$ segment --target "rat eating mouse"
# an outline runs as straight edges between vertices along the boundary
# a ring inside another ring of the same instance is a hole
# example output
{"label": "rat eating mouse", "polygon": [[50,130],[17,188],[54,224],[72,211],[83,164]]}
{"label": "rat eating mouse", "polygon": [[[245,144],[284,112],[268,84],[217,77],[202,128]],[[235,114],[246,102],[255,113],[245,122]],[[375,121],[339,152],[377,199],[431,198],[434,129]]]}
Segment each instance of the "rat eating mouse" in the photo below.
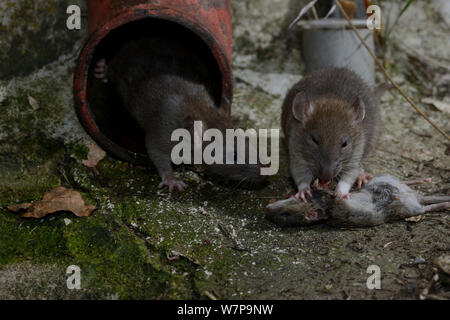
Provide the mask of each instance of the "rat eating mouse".
{"label": "rat eating mouse", "polygon": [[312,194],[312,201],[307,203],[299,201],[294,197],[272,203],[266,206],[266,218],[283,227],[308,225],[325,219],[328,225],[350,227],[367,227],[379,225],[384,223],[424,214],[428,212],[450,209],[450,196],[421,196],[409,187],[416,181],[404,183],[391,175],[384,175],[371,179],[360,192],[352,193],[348,199],[336,199],[328,190],[320,189]]}
{"label": "rat eating mouse", "polygon": [[361,163],[375,146],[379,132],[380,116],[378,105],[380,96],[386,88],[383,84],[374,91],[369,88],[357,74],[345,68],[330,68],[315,71],[301,80],[288,91],[282,107],[282,127],[286,140],[290,161],[290,172],[298,190],[296,197],[306,202],[308,197],[312,197],[310,184],[316,176],[325,184],[338,176],[339,180],[336,188],[335,195],[340,198],[348,197],[349,191],[355,182],[359,187],[370,179],[361,167]]}
{"label": "rat eating mouse", "polygon": [[[171,151],[176,142],[171,141],[171,136],[175,129],[187,129],[191,135],[193,145],[195,139],[203,136],[204,131],[209,128],[214,128],[223,132],[234,127],[227,111],[218,107],[213,97],[217,95],[211,85],[215,80],[209,71],[209,66],[193,45],[187,44],[180,35],[151,35],[143,34],[132,38],[120,46],[116,52],[108,59],[98,59],[94,69],[94,76],[104,82],[109,82],[113,84],[125,108],[145,131],[145,146],[150,159],[156,167],[162,180],[158,187],[168,186],[170,192],[175,189],[182,191],[187,187],[183,182],[175,179],[172,168]],[[260,166],[256,164],[214,164],[204,167],[207,171],[223,180],[243,182],[247,184],[257,185],[264,181],[264,176],[260,176]],[[202,132],[196,132],[194,121],[202,121]],[[224,146],[223,158],[236,157],[236,152],[230,156]]]}

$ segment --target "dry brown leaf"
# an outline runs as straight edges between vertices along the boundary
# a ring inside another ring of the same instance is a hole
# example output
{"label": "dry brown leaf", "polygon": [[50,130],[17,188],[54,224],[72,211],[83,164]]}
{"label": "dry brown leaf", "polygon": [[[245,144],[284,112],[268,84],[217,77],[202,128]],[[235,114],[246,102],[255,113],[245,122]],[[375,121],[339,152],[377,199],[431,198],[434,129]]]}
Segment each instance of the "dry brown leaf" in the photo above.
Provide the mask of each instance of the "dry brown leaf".
{"label": "dry brown leaf", "polygon": [[418,223],[422,218],[424,216],[420,215],[417,215],[419,216],[408,217],[410,218],[405,218],[405,221]]}
{"label": "dry brown leaf", "polygon": [[105,156],[106,154],[107,153],[94,143],[88,143],[87,146],[89,149],[88,155],[88,159],[87,160],[83,160],[83,164],[88,167],[92,168],[96,166],[100,160],[101,161]]}
{"label": "dry brown leaf", "polygon": [[88,216],[95,210],[94,206],[90,204],[86,206],[83,199],[78,191],[59,186],[44,194],[43,199],[33,204],[26,203],[22,204],[9,206],[8,209],[11,211],[17,212],[26,208],[26,212],[21,217],[41,218],[46,216],[46,215],[60,211],[69,211],[73,213],[77,216]]}
{"label": "dry brown leaf", "polygon": [[33,96],[28,95],[28,100],[29,104],[32,108],[33,110],[37,110],[41,107],[40,106],[39,102],[32,97]]}
{"label": "dry brown leaf", "polygon": [[12,205],[7,207],[9,211],[17,212],[21,210],[25,210],[31,207],[33,205],[30,203],[21,203],[23,204]]}

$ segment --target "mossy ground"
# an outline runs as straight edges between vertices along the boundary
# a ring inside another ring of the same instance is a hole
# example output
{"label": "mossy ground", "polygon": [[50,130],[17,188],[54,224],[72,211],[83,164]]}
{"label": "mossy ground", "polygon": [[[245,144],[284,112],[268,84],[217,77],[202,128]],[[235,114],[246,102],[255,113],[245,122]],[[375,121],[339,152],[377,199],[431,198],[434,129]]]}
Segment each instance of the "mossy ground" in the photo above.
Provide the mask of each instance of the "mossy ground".
{"label": "mossy ground", "polygon": [[[227,186],[184,168],[178,168],[177,173],[190,186],[186,192],[169,194],[158,189],[159,177],[153,169],[137,167],[106,156],[93,171],[80,162],[86,158],[88,137],[80,126],[73,111],[72,86],[73,55],[69,54],[28,75],[0,84],[0,298],[11,299],[35,298],[44,299],[144,299],[207,298],[207,292],[219,298],[284,299],[317,298],[321,299],[396,298],[416,299],[433,275],[432,259],[449,249],[448,212],[428,214],[418,223],[397,222],[367,229],[336,229],[321,224],[309,227],[280,229],[264,219],[264,208],[271,197],[284,196],[291,188],[286,156],[282,150],[279,175],[271,177],[267,186],[258,190],[248,190]],[[242,127],[278,128],[282,93],[303,74],[298,50],[286,46],[285,39],[277,35],[281,18],[289,7],[276,11],[281,2],[259,0],[235,4],[235,51],[233,59],[236,82],[233,112]],[[434,183],[417,188],[425,193],[449,193],[448,145],[394,93],[385,95],[382,102],[384,124],[379,146],[367,164],[367,170],[374,174],[389,173],[406,180],[421,177],[432,177]],[[24,219],[6,209],[8,205],[39,200],[45,192],[59,185],[77,189],[86,201],[98,208],[91,216],[79,218],[69,213],[58,213],[38,220]],[[367,267],[372,264],[380,266],[382,274],[382,290],[367,290]],[[66,270],[71,264],[81,267],[82,290],[68,290]],[[416,86],[397,67],[390,70],[401,79],[416,101],[420,99]],[[427,110],[438,123],[448,129],[448,114]],[[40,101],[41,109],[34,111],[28,104],[28,94]],[[395,60],[400,67],[405,60],[400,56]]]}

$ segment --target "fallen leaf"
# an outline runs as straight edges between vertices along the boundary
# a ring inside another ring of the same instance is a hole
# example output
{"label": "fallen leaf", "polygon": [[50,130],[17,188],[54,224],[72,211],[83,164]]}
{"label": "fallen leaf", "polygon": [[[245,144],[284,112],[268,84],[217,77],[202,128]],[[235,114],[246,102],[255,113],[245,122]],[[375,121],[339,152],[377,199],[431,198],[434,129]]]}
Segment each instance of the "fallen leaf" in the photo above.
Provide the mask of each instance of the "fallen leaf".
{"label": "fallen leaf", "polygon": [[21,210],[25,210],[31,207],[33,205],[30,203],[25,203],[21,204],[13,205],[7,207],[9,211],[17,212]]}
{"label": "fallen leaf", "polygon": [[88,159],[87,160],[83,160],[83,164],[88,167],[92,168],[96,166],[100,160],[101,161],[105,156],[106,154],[107,153],[94,143],[88,143],[87,146],[89,149],[88,155]]}
{"label": "fallen leaf", "polygon": [[28,95],[28,100],[29,104],[32,108],[33,110],[37,110],[41,107],[40,106],[39,102],[32,97],[33,96]]}
{"label": "fallen leaf", "polygon": [[23,210],[27,211],[20,217],[30,218],[28,217],[37,218],[41,218],[46,216],[46,215],[60,211],[69,211],[73,213],[77,216],[89,216],[96,208],[91,204],[86,206],[83,199],[78,191],[59,186],[44,194],[43,199],[33,204],[26,203],[17,205],[12,205],[7,208],[11,211],[16,212]]}
{"label": "fallen leaf", "polygon": [[445,102],[441,101],[431,98],[424,98],[420,101],[423,103],[432,105],[439,111],[450,113],[450,104]]}
{"label": "fallen leaf", "polygon": [[413,222],[417,223],[422,219],[422,215],[417,215],[419,216],[408,217],[410,218],[405,218],[405,221],[409,222]]}

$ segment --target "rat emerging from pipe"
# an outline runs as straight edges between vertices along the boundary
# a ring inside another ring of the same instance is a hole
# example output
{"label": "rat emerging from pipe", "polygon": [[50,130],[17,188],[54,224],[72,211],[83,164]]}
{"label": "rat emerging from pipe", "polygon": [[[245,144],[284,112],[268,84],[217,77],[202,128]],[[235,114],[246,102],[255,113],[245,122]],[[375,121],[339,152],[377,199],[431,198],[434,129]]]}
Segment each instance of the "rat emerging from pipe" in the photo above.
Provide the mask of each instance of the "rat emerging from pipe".
{"label": "rat emerging from pipe", "polygon": [[368,227],[423,214],[429,212],[450,209],[450,196],[421,196],[407,185],[417,184],[415,181],[403,183],[393,176],[384,175],[374,178],[368,182],[360,192],[353,193],[346,199],[335,198],[329,190],[321,189],[313,193],[311,202],[302,202],[293,197],[268,204],[266,208],[266,218],[283,227],[303,226],[323,220],[330,225],[348,227]]}
{"label": "rat emerging from pipe", "polygon": [[[202,57],[191,44],[190,46],[175,36],[147,36],[143,35],[129,40],[107,61],[103,58],[96,62],[94,76],[104,82],[111,82],[116,89],[125,108],[145,131],[145,139],[146,149],[150,159],[156,167],[162,180],[159,187],[167,186],[170,191],[177,189],[181,191],[186,188],[185,184],[174,177],[172,166],[171,152],[176,142],[170,140],[175,129],[188,129],[193,145],[196,138],[203,137],[204,131],[210,128],[218,129],[225,137],[225,130],[234,128],[227,110],[218,107],[214,99],[215,93],[211,86],[215,81]],[[210,173],[226,181],[237,181],[244,184],[258,185],[266,179],[260,173],[260,165],[239,161],[235,150],[229,151],[224,144],[223,151],[223,164],[206,165],[205,169]],[[201,132],[196,132],[195,121],[202,121]],[[230,157],[234,160],[234,165],[227,161]],[[247,142],[246,151],[251,147]]]}
{"label": "rat emerging from pipe", "polygon": [[310,184],[316,176],[324,183],[328,182],[335,178],[339,178],[335,194],[339,198],[348,197],[349,190],[356,181],[358,188],[370,178],[361,167],[361,163],[374,148],[379,134],[380,114],[378,107],[380,96],[388,87],[383,85],[373,91],[364,82],[360,77],[350,70],[343,68],[329,68],[315,71],[301,80],[290,89],[285,98],[282,109],[282,128],[284,133],[289,154],[291,175],[298,189],[296,197],[306,202],[308,197],[312,197]]}

